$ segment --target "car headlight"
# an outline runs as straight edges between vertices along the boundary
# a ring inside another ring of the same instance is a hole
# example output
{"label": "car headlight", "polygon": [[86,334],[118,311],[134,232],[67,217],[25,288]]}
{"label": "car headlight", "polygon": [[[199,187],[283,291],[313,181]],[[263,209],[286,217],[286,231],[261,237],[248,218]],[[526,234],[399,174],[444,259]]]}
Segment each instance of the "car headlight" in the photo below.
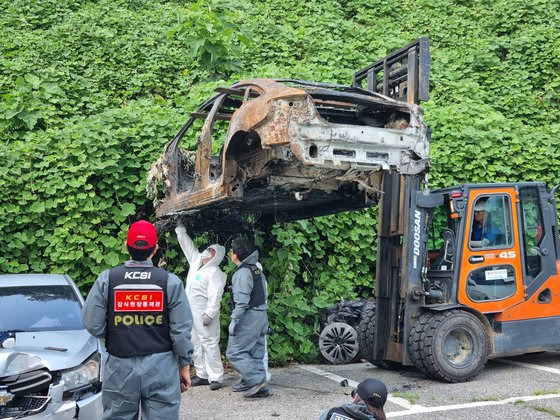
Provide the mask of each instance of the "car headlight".
{"label": "car headlight", "polygon": [[61,372],[61,383],[63,383],[63,388],[64,392],[70,391],[74,391],[92,384],[99,382],[100,376],[100,356],[99,352],[95,352],[91,357],[78,367]]}

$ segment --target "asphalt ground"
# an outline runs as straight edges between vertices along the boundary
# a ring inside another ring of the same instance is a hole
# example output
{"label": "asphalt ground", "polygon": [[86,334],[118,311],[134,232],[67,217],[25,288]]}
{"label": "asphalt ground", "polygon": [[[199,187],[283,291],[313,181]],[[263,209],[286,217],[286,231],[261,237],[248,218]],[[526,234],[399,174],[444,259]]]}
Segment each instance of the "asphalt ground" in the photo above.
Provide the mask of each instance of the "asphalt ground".
{"label": "asphalt ground", "polygon": [[[543,419],[560,418],[560,352],[549,352],[502,359],[490,360],[482,373],[469,383],[447,384],[428,378],[414,368],[405,368],[395,371],[380,369],[365,362],[346,365],[291,365],[287,367],[271,369],[272,377],[269,387],[273,394],[270,398],[247,399],[240,393],[233,393],[230,387],[239,380],[236,372],[229,372],[225,375],[224,388],[213,392],[206,386],[192,388],[182,395],[181,419],[239,419],[243,420],[272,419],[318,419],[323,411],[351,400],[350,392],[360,381],[370,377],[376,377],[387,385],[389,396],[385,409],[388,418],[461,420],[466,419]],[[348,387],[340,386],[343,381],[348,380]]]}

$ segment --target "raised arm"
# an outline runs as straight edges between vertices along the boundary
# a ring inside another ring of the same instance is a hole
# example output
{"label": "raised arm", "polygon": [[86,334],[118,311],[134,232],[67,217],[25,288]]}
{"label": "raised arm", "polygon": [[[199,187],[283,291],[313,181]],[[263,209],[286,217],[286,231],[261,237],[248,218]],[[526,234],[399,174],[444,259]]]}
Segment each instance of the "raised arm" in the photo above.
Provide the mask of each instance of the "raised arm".
{"label": "raised arm", "polygon": [[179,223],[175,229],[175,232],[177,236],[178,241],[185,256],[190,266],[196,258],[200,256],[199,251],[195,248],[194,243],[190,237],[187,233],[184,225]]}

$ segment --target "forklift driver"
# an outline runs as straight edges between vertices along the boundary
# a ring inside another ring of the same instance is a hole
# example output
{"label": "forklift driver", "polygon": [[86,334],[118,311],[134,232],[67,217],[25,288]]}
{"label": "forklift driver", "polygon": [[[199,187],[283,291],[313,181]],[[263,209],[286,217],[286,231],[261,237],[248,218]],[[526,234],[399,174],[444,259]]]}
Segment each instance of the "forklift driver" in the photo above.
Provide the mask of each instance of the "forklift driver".
{"label": "forklift driver", "polygon": [[474,209],[474,217],[470,240],[471,247],[478,248],[491,246],[495,244],[498,231],[497,233],[491,219],[491,216],[487,210],[486,205],[486,200],[482,198],[476,202]]}

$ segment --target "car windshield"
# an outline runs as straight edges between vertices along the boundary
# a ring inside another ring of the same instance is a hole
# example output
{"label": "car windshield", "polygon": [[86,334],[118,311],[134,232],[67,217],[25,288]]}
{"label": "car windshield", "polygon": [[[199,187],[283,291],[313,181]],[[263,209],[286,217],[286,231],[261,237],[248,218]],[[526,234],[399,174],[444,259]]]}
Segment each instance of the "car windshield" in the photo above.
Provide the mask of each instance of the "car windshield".
{"label": "car windshield", "polygon": [[0,288],[0,332],[13,331],[44,331],[67,330],[76,330],[84,328],[81,319],[81,307],[77,297],[70,286],[19,286],[17,287],[6,287]]}

